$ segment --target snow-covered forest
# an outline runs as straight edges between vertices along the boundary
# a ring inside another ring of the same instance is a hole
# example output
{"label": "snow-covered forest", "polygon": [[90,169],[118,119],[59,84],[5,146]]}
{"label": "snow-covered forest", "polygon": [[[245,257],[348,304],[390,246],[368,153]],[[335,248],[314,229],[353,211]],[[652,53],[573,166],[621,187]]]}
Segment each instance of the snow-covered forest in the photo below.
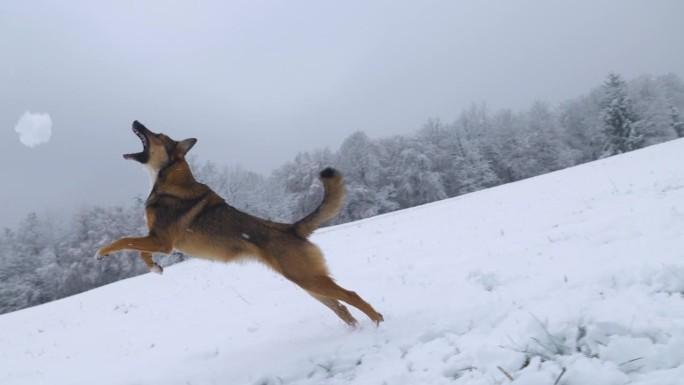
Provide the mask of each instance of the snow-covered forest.
{"label": "snow-covered forest", "polygon": [[[357,132],[348,137],[337,151],[326,149],[300,153],[293,161],[278,168],[269,176],[263,176],[237,166],[220,165],[194,158],[192,162],[196,178],[212,187],[232,205],[256,215],[273,220],[290,222],[306,215],[318,204],[322,187],[316,178],[317,172],[330,164],[344,172],[347,188],[347,200],[342,212],[331,224],[343,223],[468,193],[497,185],[508,183],[684,136],[684,83],[677,75],[645,76],[626,81],[616,74],[609,74],[604,82],[586,94],[553,107],[540,100],[524,111],[490,110],[485,103],[476,103],[449,122],[435,118],[429,120],[412,135],[372,139],[362,132]],[[131,204],[125,207],[83,207],[66,220],[30,213],[15,229],[5,229],[0,236],[0,314],[47,302],[146,272],[144,265],[133,254],[97,262],[92,256],[99,246],[125,235],[144,233],[142,197],[131,197]],[[162,264],[170,264],[183,259],[181,254],[163,258]]]}

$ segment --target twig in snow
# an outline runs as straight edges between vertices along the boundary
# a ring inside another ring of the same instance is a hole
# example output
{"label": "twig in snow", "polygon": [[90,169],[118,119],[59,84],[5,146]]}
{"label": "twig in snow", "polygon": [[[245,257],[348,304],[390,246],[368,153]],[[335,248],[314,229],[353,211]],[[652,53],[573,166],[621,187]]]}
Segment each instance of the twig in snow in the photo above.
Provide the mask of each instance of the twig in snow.
{"label": "twig in snow", "polygon": [[512,383],[514,380],[514,378],[504,369],[500,366],[497,366],[497,367]]}
{"label": "twig in snow", "polygon": [[225,285],[230,289],[242,300],[246,303],[251,306],[252,304],[247,300],[234,288],[230,285]]}
{"label": "twig in snow", "polygon": [[567,371],[565,367],[563,367],[561,372],[554,383],[554,385],[558,385],[561,379],[561,378],[565,373]]}
{"label": "twig in snow", "polygon": [[[622,363],[617,366],[621,366],[629,364],[640,360],[644,358],[645,357],[638,357],[640,358],[635,358]],[[629,370],[625,371],[625,373],[628,373],[637,372],[642,369],[642,366]]]}
{"label": "twig in snow", "polygon": [[645,357],[638,357],[640,358],[635,358],[622,363],[617,366],[622,366],[642,359]]}

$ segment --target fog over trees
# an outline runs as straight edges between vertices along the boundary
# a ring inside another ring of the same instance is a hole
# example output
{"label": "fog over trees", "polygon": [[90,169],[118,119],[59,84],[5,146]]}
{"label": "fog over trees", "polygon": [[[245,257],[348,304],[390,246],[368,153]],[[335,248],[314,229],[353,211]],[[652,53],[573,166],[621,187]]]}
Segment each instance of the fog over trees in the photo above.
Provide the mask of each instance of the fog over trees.
{"label": "fog over trees", "polygon": [[[196,179],[214,188],[229,204],[255,215],[275,221],[292,222],[304,217],[317,206],[322,196],[322,186],[317,179],[318,172],[329,165],[338,168],[345,177],[347,196],[342,212],[329,224],[339,224],[464,194],[546,173],[670,140],[684,136],[684,83],[677,75],[645,76],[627,81],[617,74],[609,74],[604,83],[584,95],[554,106],[539,100],[525,111],[489,110],[485,103],[477,103],[462,111],[455,121],[446,122],[436,118],[430,119],[412,135],[373,139],[359,131],[348,137],[336,152],[326,149],[301,153],[268,176],[263,176],[234,165],[222,165],[190,159]],[[32,212],[14,229],[4,229],[0,235],[0,314],[51,301],[148,271],[135,253],[128,253],[97,261],[92,257],[98,248],[125,235],[145,234],[143,197],[131,197],[131,204],[125,207],[83,207],[67,219],[44,218]],[[184,256],[177,254],[168,257],[156,256],[161,265],[167,265],[183,260]]]}

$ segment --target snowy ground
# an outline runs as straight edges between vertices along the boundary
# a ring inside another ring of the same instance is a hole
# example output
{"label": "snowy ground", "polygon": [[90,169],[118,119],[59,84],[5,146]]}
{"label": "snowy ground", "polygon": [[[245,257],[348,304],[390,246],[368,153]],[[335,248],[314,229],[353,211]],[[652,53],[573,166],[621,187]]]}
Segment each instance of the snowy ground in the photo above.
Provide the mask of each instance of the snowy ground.
{"label": "snowy ground", "polygon": [[684,376],[684,141],[680,140],[533,179],[317,232],[313,240],[321,246],[340,285],[358,292],[384,314],[386,321],[378,328],[356,311],[363,327],[351,331],[327,309],[294,286],[257,264],[231,265],[192,261],[166,269],[164,276],[148,274],[42,306],[0,316],[0,384],[426,384],[554,384],[565,367],[558,384],[683,384]]}

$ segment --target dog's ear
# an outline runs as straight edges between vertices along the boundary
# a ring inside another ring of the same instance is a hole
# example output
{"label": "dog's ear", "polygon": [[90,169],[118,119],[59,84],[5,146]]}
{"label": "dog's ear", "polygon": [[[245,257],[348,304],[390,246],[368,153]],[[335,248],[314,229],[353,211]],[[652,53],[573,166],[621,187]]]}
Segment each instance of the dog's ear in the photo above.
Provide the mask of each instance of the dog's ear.
{"label": "dog's ear", "polygon": [[197,139],[193,138],[189,138],[182,141],[178,142],[175,152],[178,157],[182,157],[196,144],[197,140]]}

